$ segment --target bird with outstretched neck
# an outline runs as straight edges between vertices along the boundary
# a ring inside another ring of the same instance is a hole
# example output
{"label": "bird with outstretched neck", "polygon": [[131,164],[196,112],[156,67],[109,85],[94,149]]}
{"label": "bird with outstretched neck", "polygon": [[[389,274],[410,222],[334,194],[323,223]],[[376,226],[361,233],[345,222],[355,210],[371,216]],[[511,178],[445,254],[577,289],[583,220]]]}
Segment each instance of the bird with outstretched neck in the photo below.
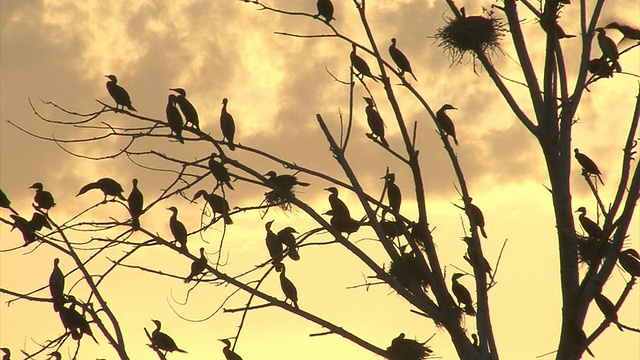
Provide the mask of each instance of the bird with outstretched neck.
{"label": "bird with outstretched neck", "polygon": [[132,189],[127,199],[129,212],[132,218],[132,230],[140,230],[140,221],[139,219],[143,212],[144,198],[142,192],[138,188],[138,180],[134,178],[132,181]]}
{"label": "bird with outstretched neck", "polygon": [[363,97],[363,98],[367,104],[365,108],[365,113],[367,117],[367,122],[372,133],[371,135],[377,137],[384,147],[388,148],[389,145],[385,138],[385,127],[384,122],[377,110],[374,107],[374,103],[372,99],[368,97]]}
{"label": "bird with outstretched neck", "polygon": [[226,138],[228,146],[231,151],[235,150],[235,146],[233,142],[235,134],[235,123],[233,117],[227,110],[228,99],[224,98],[222,101],[222,107],[220,119],[220,123],[221,129],[223,136],[223,142]]}
{"label": "bird with outstretched neck", "polygon": [[116,181],[110,178],[102,178],[97,181],[88,184],[82,187],[76,196],[80,196],[90,190],[94,189],[98,189],[102,191],[104,195],[104,199],[102,203],[107,203],[107,196],[112,196],[114,201],[116,197],[124,201],[127,201],[122,194],[124,191],[121,185]]}
{"label": "bird with outstretched neck", "polygon": [[411,68],[410,62],[404,53],[395,46],[397,41],[395,37],[391,39],[391,44],[389,47],[389,53],[392,59],[397,66],[400,72],[400,76],[404,76],[404,72],[410,73],[415,80],[418,81]]}
{"label": "bird with outstretched neck", "polygon": [[470,316],[475,316],[476,312],[473,307],[472,300],[471,296],[468,290],[463,285],[458,282],[458,279],[465,275],[460,273],[455,273],[452,277],[452,291],[459,304],[465,305],[463,309],[466,314]]}
{"label": "bird with outstretched neck", "polygon": [[179,348],[173,339],[168,335],[160,331],[161,327],[161,322],[158,320],[151,320],[156,325],[156,329],[152,332],[151,339],[152,346],[156,349],[165,351],[164,356],[169,352],[178,351],[176,352],[186,353],[186,351]]}
{"label": "bird with outstretched neck", "polygon": [[116,75],[106,75],[104,76],[110,79],[106,84],[106,87],[109,93],[116,103],[116,111],[118,111],[118,106],[122,106],[122,110],[125,107],[132,111],[137,111],[133,106],[129,95],[127,91],[121,86],[117,84],[118,81]]}
{"label": "bird with outstretched neck", "polygon": [[281,264],[282,270],[279,276],[280,280],[281,288],[285,296],[285,303],[287,299],[292,301],[294,307],[299,308],[298,303],[298,297],[297,290],[294,284],[286,277],[285,273],[286,269],[284,264]]}
{"label": "bird with outstretched neck", "polygon": [[178,210],[174,205],[166,209],[172,211],[172,215],[169,221],[169,226],[172,234],[175,240],[179,245],[183,252],[187,252],[187,241],[188,233],[185,226],[182,222],[177,219]]}
{"label": "bird with outstretched neck", "polygon": [[449,104],[444,104],[436,113],[436,121],[438,125],[442,130],[445,136],[447,135],[452,137],[454,141],[455,145],[458,145],[458,141],[457,141],[454,123],[451,119],[446,113],[447,110],[455,110],[456,108]]}

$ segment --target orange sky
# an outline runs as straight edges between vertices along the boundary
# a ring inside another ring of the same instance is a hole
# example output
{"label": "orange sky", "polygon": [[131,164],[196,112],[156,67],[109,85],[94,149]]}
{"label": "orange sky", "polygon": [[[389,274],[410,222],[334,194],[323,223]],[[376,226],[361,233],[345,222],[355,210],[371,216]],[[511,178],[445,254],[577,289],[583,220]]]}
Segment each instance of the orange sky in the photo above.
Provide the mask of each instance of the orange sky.
{"label": "orange sky", "polygon": [[[104,87],[106,74],[116,74],[141,115],[163,119],[169,87],[184,87],[199,112],[203,131],[221,139],[218,121],[222,98],[226,97],[237,125],[237,141],[344,180],[317,125],[314,114],[321,113],[339,137],[339,112],[347,114],[349,87],[334,81],[325,68],[342,80],[348,80],[350,46],[335,39],[298,39],[274,35],[275,30],[309,35],[328,32],[321,22],[257,11],[255,6],[238,1],[128,2],[42,1],[0,2],[0,185],[20,213],[31,212],[32,182],[41,181],[54,193],[58,205],[50,214],[59,223],[102,199],[97,192],[75,197],[80,186],[104,176],[117,179],[129,193],[133,176],[138,178],[146,199],[155,199],[173,178],[165,173],[141,169],[124,158],[112,161],[94,162],[71,157],[54,144],[35,140],[8,124],[8,120],[39,134],[64,139],[87,136],[90,131],[43,124],[33,115],[28,98],[48,117],[61,119],[61,113],[41,104],[39,98],[82,113],[101,109],[94,99],[112,103]],[[421,1],[369,2],[367,11],[379,48],[386,49],[392,36],[411,61],[419,82],[412,82],[434,109],[447,102],[460,109],[451,113],[461,145],[456,148],[476,204],[484,210],[489,237],[483,244],[486,258],[494,264],[506,239],[496,285],[490,292],[491,317],[502,359],[531,359],[555,349],[559,333],[560,309],[557,243],[545,168],[539,147],[508,109],[484,71],[474,74],[471,61],[454,67],[432,39],[444,16],[451,16],[445,4]],[[423,341],[436,334],[429,344],[442,359],[457,359],[447,333],[408,311],[412,308],[385,285],[347,290],[372,274],[339,245],[303,247],[300,262],[287,264],[288,275],[298,288],[301,307],[355,333],[384,349],[401,332]],[[234,289],[200,284],[182,306],[189,288],[180,281],[125,268],[117,270],[103,285],[104,295],[123,325],[130,357],[152,359],[142,328],[153,329],[152,319],[161,319],[164,328],[188,354],[171,354],[170,359],[222,359],[220,338],[234,337],[241,315],[218,313],[206,322],[185,322],[175,314],[191,320],[206,319]],[[572,143],[599,163],[606,185],[600,189],[606,204],[612,200],[621,162],[621,150],[637,93],[638,79],[626,74],[594,83],[583,97]],[[403,88],[395,87],[407,123],[419,122],[417,147],[421,152],[430,224],[449,277],[455,266],[471,271],[460,255],[464,253],[462,213],[450,203],[460,204],[454,174],[433,125],[419,105]],[[236,350],[246,359],[373,359],[377,357],[337,336],[308,337],[324,330],[274,307],[250,312]],[[235,224],[227,228],[223,258],[228,258],[224,272],[235,275],[266,260],[264,223],[272,219],[277,230],[290,225],[302,232],[316,227],[301,210],[285,213],[273,209],[263,220],[255,211],[234,216]],[[397,174],[404,195],[403,211],[411,218],[417,214],[407,169],[365,138],[364,89],[355,87],[354,127],[348,157],[366,190],[379,195],[386,166]],[[0,294],[0,345],[33,353],[38,344],[62,334],[61,321],[48,304],[19,301],[5,306],[10,297]],[[0,225],[0,250],[0,263],[0,287],[25,292],[46,285],[56,253],[48,246],[21,248],[21,236]],[[192,204],[178,197],[159,204],[142,218],[144,227],[169,238],[167,206],[177,206],[187,229],[197,228],[203,203]],[[590,347],[598,358],[640,358],[640,335],[610,328]],[[185,276],[191,263],[166,249],[145,249],[129,259],[128,263]],[[600,21],[640,24],[638,1],[607,2]],[[336,2],[336,28],[360,42],[365,39],[351,2]],[[368,81],[387,126],[387,140],[398,150],[404,149],[381,87]],[[511,42],[507,37],[493,60],[502,75],[521,81]],[[537,70],[541,69],[544,41],[532,15],[520,9]],[[298,195],[321,212],[328,210],[326,182],[307,176],[300,177],[313,184]],[[263,188],[235,182],[236,191],[226,194],[233,206],[255,206],[262,200]],[[193,254],[203,245],[214,261],[223,229],[218,225],[200,237],[192,235],[189,246]],[[594,219],[595,203],[574,162],[573,207],[586,206]],[[190,143],[184,146],[161,139],[162,150],[188,159],[207,157],[212,149]],[[622,324],[640,327],[640,297],[636,287],[619,313]],[[98,156],[115,152],[126,143],[116,140],[70,146],[71,151]],[[117,358],[105,339],[99,336],[100,346],[83,339],[80,359]],[[367,228],[351,238],[381,264],[387,261]],[[109,203],[88,214],[91,219],[128,218],[125,207]],[[579,34],[577,4],[563,9],[562,25],[568,33]],[[621,291],[629,275],[615,269],[604,294],[613,300]],[[281,167],[237,150],[233,155],[263,172]],[[620,59],[625,72],[640,74],[640,56],[637,49]],[[569,68],[575,67],[581,40],[562,40]],[[315,12],[315,0],[302,2],[278,1],[274,4],[294,11]],[[276,275],[272,272],[263,286],[265,291],[283,300]],[[597,308],[591,310],[585,328],[589,333],[603,318]],[[639,226],[636,220],[625,246],[638,249]],[[135,120],[108,113],[102,120],[121,126]],[[510,83],[515,96],[529,109],[526,89]],[[456,2],[472,15],[481,12],[477,2]],[[237,294],[226,307],[241,307],[247,294]],[[341,191],[342,200],[355,204],[358,199]],[[73,267],[68,258],[59,264],[65,273]],[[95,273],[108,266],[107,260],[95,263]],[[75,345],[72,341],[63,347],[64,359]],[[79,284],[72,291],[86,295],[86,286]],[[365,215],[361,207],[352,205],[355,216]],[[311,241],[330,241],[326,232]],[[66,281],[69,287],[79,277],[75,273]],[[84,241],[89,234],[78,232],[77,241]],[[121,256],[120,250],[111,250],[110,258]],[[0,217],[8,219],[9,211],[1,210]],[[460,279],[470,289],[471,278]],[[47,288],[36,295],[49,297]],[[137,233],[131,240],[146,240]]]}

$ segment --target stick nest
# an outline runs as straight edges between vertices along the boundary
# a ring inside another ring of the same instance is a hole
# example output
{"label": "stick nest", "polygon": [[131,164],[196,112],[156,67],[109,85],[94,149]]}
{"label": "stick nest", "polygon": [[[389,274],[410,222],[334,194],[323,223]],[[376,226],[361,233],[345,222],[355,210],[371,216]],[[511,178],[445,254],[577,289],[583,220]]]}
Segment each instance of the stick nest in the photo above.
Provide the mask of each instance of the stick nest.
{"label": "stick nest", "polygon": [[409,339],[405,339],[405,334],[401,333],[398,337],[392,340],[391,346],[387,348],[388,355],[388,359],[393,360],[421,360],[425,359],[433,352],[430,348],[425,346],[425,343],[421,343],[415,340]]}

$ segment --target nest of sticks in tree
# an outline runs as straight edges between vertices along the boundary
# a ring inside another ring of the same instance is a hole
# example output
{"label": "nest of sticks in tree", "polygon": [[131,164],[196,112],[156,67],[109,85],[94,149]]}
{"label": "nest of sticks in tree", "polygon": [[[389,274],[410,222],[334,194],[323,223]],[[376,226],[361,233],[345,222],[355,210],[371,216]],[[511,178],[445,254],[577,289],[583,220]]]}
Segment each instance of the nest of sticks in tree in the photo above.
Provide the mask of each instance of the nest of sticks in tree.
{"label": "nest of sticks in tree", "polygon": [[271,190],[271,191],[265,193],[265,198],[263,204],[268,207],[279,206],[282,210],[287,211],[291,211],[291,204],[290,202],[295,196],[292,191]]}
{"label": "nest of sticks in tree", "polygon": [[417,257],[412,254],[414,253],[405,253],[396,261],[392,261],[389,269],[388,274],[395,278],[398,282],[406,288],[408,288],[412,282],[416,282],[424,287],[428,286],[428,276],[424,271]]}
{"label": "nest of sticks in tree", "polygon": [[503,23],[493,15],[493,11],[488,11],[484,10],[486,16],[464,16],[452,19],[447,17],[445,26],[438,29],[435,37],[440,41],[438,46],[443,47],[452,59],[454,63],[459,62],[463,59],[465,54],[471,54],[472,56],[477,52],[487,53],[498,48],[500,40],[504,35],[505,28]]}
{"label": "nest of sticks in tree", "polygon": [[398,337],[392,340],[391,346],[387,348],[388,359],[393,360],[421,360],[425,359],[433,352],[430,348],[425,346],[425,343],[421,343],[415,340],[409,339],[405,339],[405,334],[401,333]]}
{"label": "nest of sticks in tree", "polygon": [[579,234],[576,234],[577,243],[578,257],[579,261],[588,265],[589,266],[597,266],[606,255],[610,245],[610,241],[603,242],[602,240],[592,237],[583,236]]}

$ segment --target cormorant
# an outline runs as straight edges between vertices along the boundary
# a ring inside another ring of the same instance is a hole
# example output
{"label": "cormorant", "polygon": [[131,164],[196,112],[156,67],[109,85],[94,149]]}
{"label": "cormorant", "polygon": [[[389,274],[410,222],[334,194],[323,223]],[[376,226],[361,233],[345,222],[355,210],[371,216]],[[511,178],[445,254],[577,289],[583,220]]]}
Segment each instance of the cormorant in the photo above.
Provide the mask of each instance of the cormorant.
{"label": "cormorant", "polygon": [[282,270],[279,275],[280,279],[281,288],[285,296],[285,301],[289,298],[292,302],[294,307],[299,308],[298,303],[298,299],[297,290],[295,286],[285,275],[285,265],[282,263],[281,268]]}
{"label": "cormorant", "polygon": [[137,186],[138,184],[138,180],[134,178],[132,181],[133,186],[130,194],[127,199],[129,211],[132,218],[132,230],[140,230],[140,223],[139,218],[143,212],[143,195]]}
{"label": "cormorant", "polygon": [[620,331],[624,331],[618,320],[617,309],[616,311],[615,306],[607,297],[600,293],[595,295],[594,299],[597,305],[605,316],[607,320],[617,325],[617,326]]}
{"label": "cormorant", "polygon": [[51,193],[47,191],[43,190],[43,184],[39,182],[36,182],[29,188],[36,189],[36,192],[34,198],[37,208],[48,210],[56,205],[53,197]]}
{"label": "cormorant", "polygon": [[389,48],[389,53],[392,59],[400,70],[400,75],[403,76],[405,71],[406,72],[410,73],[416,81],[418,81],[412,71],[410,63],[408,59],[404,53],[396,47],[396,38],[391,38],[391,44]]}
{"label": "cormorant", "polygon": [[580,207],[574,212],[580,212],[579,220],[583,228],[588,235],[592,238],[596,239],[600,239],[603,231],[597,223],[586,217],[587,211],[585,207]]}
{"label": "cormorant", "polygon": [[470,205],[468,211],[469,216],[473,219],[474,219],[475,224],[480,228],[481,233],[484,238],[488,238],[484,228],[485,224],[485,220],[482,211],[475,205],[471,203],[472,199],[473,198],[469,198],[469,203]]}
{"label": "cormorant", "polygon": [[356,53],[356,47],[354,43],[352,46],[352,52],[350,53],[350,57],[351,63],[353,68],[359,72],[362,76],[366,76],[372,79],[377,82],[377,78],[372,74],[369,66],[363,58],[359,57]]}
{"label": "cormorant", "polygon": [[65,279],[64,275],[58,266],[59,262],[59,258],[54,258],[54,266],[51,274],[49,280],[49,289],[52,297],[54,309],[57,313],[63,305],[65,301],[64,293]]}
{"label": "cormorant", "polygon": [[349,209],[348,208],[343,201],[338,198],[338,192],[337,188],[333,187],[329,187],[324,189],[330,192],[328,199],[331,207],[332,216],[342,218],[351,218]]}
{"label": "cormorant", "polygon": [[166,108],[166,113],[167,121],[172,133],[180,143],[184,144],[184,140],[182,136],[182,125],[183,127],[182,117],[176,105],[177,100],[177,96],[173,94],[168,95],[168,100]]}
{"label": "cormorant", "polygon": [[598,32],[597,38],[599,46],[602,52],[604,57],[608,58],[609,60],[613,62],[615,70],[618,72],[622,71],[621,67],[618,61],[619,57],[619,53],[616,45],[614,41],[606,35],[604,28],[597,28],[594,30]]}
{"label": "cormorant", "polygon": [[94,336],[91,329],[89,324],[85,318],[80,313],[75,310],[76,300],[72,295],[68,297],[71,302],[71,306],[68,308],[63,305],[59,307],[59,315],[63,324],[71,333],[73,339],[78,340],[82,338],[83,334],[87,334],[93,338],[96,343],[98,343]]}
{"label": "cormorant", "polygon": [[4,353],[2,360],[10,360],[11,352],[9,348],[3,347],[1,348],[0,348]]}
{"label": "cormorant", "polygon": [[82,195],[88,191],[94,189],[99,189],[103,192],[104,196],[103,204],[107,202],[107,196],[113,196],[115,201],[116,197],[126,202],[126,200],[122,194],[124,191],[121,185],[116,181],[110,178],[102,178],[97,181],[90,183],[82,187],[79,192],[76,196]]}
{"label": "cormorant", "polygon": [[212,153],[209,159],[208,164],[209,169],[219,184],[226,185],[229,189],[234,190],[234,189],[230,182],[230,176],[228,171],[222,163],[215,160],[216,157],[220,157],[216,153]]}
{"label": "cormorant", "polygon": [[457,300],[459,304],[463,304],[465,313],[470,316],[475,316],[476,314],[475,309],[473,308],[471,296],[469,292],[463,285],[458,282],[458,278],[459,278],[465,275],[460,273],[455,273],[452,277],[452,291]]}
{"label": "cormorant", "polygon": [[591,160],[588,156],[583,153],[580,153],[578,148],[575,148],[574,151],[576,160],[577,160],[587,174],[596,175],[600,181],[603,186],[604,184],[601,176],[602,174],[593,160]]}
{"label": "cormorant", "polygon": [[179,94],[176,99],[176,101],[181,110],[184,117],[186,123],[191,123],[196,129],[200,130],[199,125],[199,120],[197,112],[195,108],[191,103],[186,97],[186,91],[181,88],[172,88],[168,90],[177,92]]}
{"label": "cormorant", "polygon": [[153,347],[160,350],[165,350],[165,356],[167,352],[171,352],[175,351],[183,353],[187,353],[178,347],[173,339],[168,335],[160,331],[161,327],[161,322],[158,320],[152,320],[156,326],[156,329],[152,332],[151,341]]}
{"label": "cormorant", "polygon": [[231,349],[231,344],[229,340],[227,339],[221,339],[223,340],[218,340],[225,344],[225,346],[223,349],[223,353],[226,359],[227,360],[243,360],[241,356],[236,353],[232,350]]}
{"label": "cormorant", "polygon": [[297,185],[307,187],[311,185],[308,183],[299,181],[295,175],[291,175],[287,174],[278,175],[275,171],[272,170],[263,175],[280,191],[286,193],[293,193],[293,186]]}
{"label": "cormorant", "polygon": [[383,145],[383,146],[388,148],[389,145],[384,136],[385,131],[385,127],[384,122],[379,113],[375,110],[373,100],[368,97],[363,97],[367,104],[365,111],[367,117],[367,121],[370,128],[372,132],[372,135],[377,137]]}
{"label": "cormorant", "polygon": [[200,258],[196,260],[193,261],[191,265],[191,271],[187,278],[185,278],[184,282],[189,283],[193,278],[197,276],[205,270],[207,264],[207,260],[204,254],[204,249],[202,246],[200,249]]}
{"label": "cormorant", "polygon": [[640,29],[637,29],[627,25],[620,24],[617,22],[612,22],[607,25],[604,27],[608,29],[611,28],[616,29],[623,35],[623,40],[625,39],[624,38],[634,40],[640,40]]}
{"label": "cormorant", "polygon": [[121,105],[123,110],[125,106],[132,111],[137,111],[132,105],[130,97],[128,93],[124,88],[117,84],[117,79],[115,75],[104,75],[111,80],[106,83],[107,90],[116,103],[116,111],[118,110],[118,106]]}
{"label": "cormorant", "polygon": [[640,256],[638,252],[633,249],[628,249],[620,252],[618,260],[620,266],[632,276],[635,277],[640,277]]}
{"label": "cormorant", "polygon": [[62,355],[57,351],[54,351],[54,352],[47,354],[51,357],[55,359],[53,360],[60,360],[62,359]]}
{"label": "cormorant", "polygon": [[235,145],[233,144],[235,132],[235,123],[232,115],[227,112],[227,107],[228,99],[224,98],[222,102],[223,107],[222,107],[220,119],[220,124],[223,136],[223,140],[226,139],[230,150],[235,150]]}
{"label": "cormorant", "polygon": [[342,233],[350,234],[356,232],[360,228],[361,224],[360,222],[350,217],[340,216],[336,216],[333,210],[330,210],[324,213],[324,215],[332,216],[330,223],[335,229]]}
{"label": "cormorant", "polygon": [[184,252],[188,251],[186,246],[187,244],[187,240],[188,234],[185,225],[177,219],[178,211],[174,205],[166,209],[172,211],[172,215],[169,221],[169,226],[172,234],[175,240],[179,243],[181,248]]}
{"label": "cormorant", "polygon": [[35,230],[32,226],[29,221],[18,215],[12,214],[10,216],[14,221],[11,231],[16,228],[18,228],[22,234],[24,242],[25,242],[23,246],[26,246],[33,242],[37,239],[37,234],[36,236]]}
{"label": "cormorant", "polygon": [[402,199],[401,192],[399,188],[395,183],[395,173],[388,173],[381,179],[385,179],[385,185],[387,189],[387,195],[389,202],[389,206],[395,215],[398,215],[400,208]]}
{"label": "cormorant", "polygon": [[316,17],[321,16],[325,18],[324,22],[328,23],[332,20],[336,20],[333,16],[334,12],[334,7],[331,1],[332,0],[318,0],[317,5],[318,15],[316,15]]}
{"label": "cormorant", "polygon": [[444,133],[444,135],[448,135],[452,137],[456,145],[459,145],[456,137],[455,128],[453,123],[449,116],[446,114],[446,110],[455,110],[456,108],[449,104],[444,104],[436,113],[436,121]]}
{"label": "cormorant", "polygon": [[266,236],[265,240],[267,248],[272,259],[272,263],[274,266],[276,271],[278,272],[282,271],[283,266],[282,262],[283,258],[283,244],[276,234],[270,229],[274,220],[271,220],[265,224]]}
{"label": "cormorant", "polygon": [[213,213],[217,213],[221,214],[224,219],[225,224],[229,225],[234,223],[229,214],[230,210],[229,204],[226,199],[218,195],[213,193],[209,194],[204,190],[199,190],[195,195],[193,201],[202,196],[212,208]]}
{"label": "cormorant", "polygon": [[588,65],[588,71],[595,75],[602,77],[612,77],[614,68],[610,66],[608,62],[605,58],[595,58],[591,59]]}
{"label": "cormorant", "polygon": [[31,228],[35,231],[39,231],[44,227],[49,229],[53,229],[52,228],[47,219],[45,216],[38,212],[34,212],[31,219],[28,223]]}
{"label": "cormorant", "polygon": [[297,247],[295,236],[293,234],[298,232],[294,228],[290,227],[286,227],[277,232],[277,237],[283,245],[284,244],[287,248],[288,254],[291,259],[295,261],[300,260],[300,256],[298,252]]}

